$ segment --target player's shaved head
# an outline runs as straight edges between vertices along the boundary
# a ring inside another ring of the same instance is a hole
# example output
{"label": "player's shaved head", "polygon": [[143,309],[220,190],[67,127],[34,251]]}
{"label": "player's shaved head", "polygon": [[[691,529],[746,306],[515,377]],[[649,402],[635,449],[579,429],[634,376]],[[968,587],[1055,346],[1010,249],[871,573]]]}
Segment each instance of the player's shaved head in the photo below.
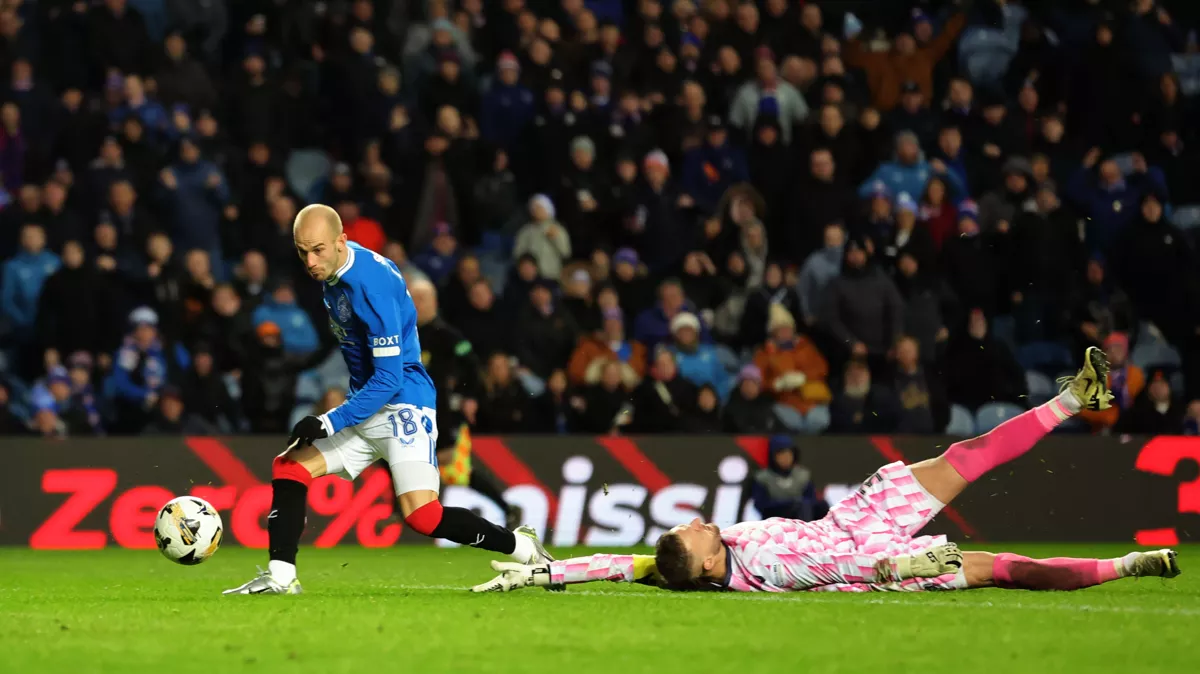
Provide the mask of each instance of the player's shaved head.
{"label": "player's shaved head", "polygon": [[307,239],[309,235],[318,236],[322,234],[329,240],[337,238],[343,231],[341,219],[336,210],[323,204],[312,204],[302,209],[296,216],[293,227],[294,237],[298,242],[303,231]]}
{"label": "player's shaved head", "polygon": [[329,281],[347,260],[346,238],[340,218],[334,209],[322,204],[313,204],[304,208],[296,215],[293,225],[293,235],[295,247],[309,274],[315,279],[322,281]]}

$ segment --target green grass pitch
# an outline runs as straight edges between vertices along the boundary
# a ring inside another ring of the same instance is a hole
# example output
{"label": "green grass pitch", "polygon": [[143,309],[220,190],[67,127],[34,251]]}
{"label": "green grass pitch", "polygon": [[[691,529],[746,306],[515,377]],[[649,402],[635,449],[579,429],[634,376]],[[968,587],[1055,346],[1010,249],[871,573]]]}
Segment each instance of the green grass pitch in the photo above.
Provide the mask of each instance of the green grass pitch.
{"label": "green grass pitch", "polygon": [[[491,577],[487,552],[420,547],[303,549],[300,558],[304,596],[220,596],[220,590],[247,581],[266,553],[229,547],[199,567],[174,566],[153,551],[39,552],[0,547],[0,673],[347,672],[602,672],[609,673],[711,671],[742,673],[939,671],[944,672],[1200,672],[1200,546],[1184,546],[1179,557],[1185,574],[1176,580],[1131,579],[1075,593],[1039,593],[992,590],[938,593],[849,595],[679,594],[609,583],[576,586],[560,594],[531,589],[505,595],[472,595],[462,589]],[[1109,545],[1022,545],[1004,547],[1032,556],[1119,556],[1129,548]],[[559,557],[588,552],[557,550]]]}

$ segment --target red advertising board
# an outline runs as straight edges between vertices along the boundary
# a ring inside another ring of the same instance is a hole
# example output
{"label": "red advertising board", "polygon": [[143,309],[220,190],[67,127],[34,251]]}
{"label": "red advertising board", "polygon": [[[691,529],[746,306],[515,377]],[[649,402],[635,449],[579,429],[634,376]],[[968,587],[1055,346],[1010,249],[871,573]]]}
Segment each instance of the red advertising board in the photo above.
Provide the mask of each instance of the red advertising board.
{"label": "red advertising board", "polygon": [[[0,544],[49,549],[91,549],[111,546],[153,548],[150,530],[157,508],[177,494],[195,494],[219,508],[226,524],[226,543],[266,547],[265,519],[271,501],[270,459],[281,450],[279,438],[245,437],[228,438],[138,438],[55,441],[3,439],[0,447],[9,467],[0,474]],[[552,545],[623,546],[653,542],[663,530],[697,516],[725,525],[756,516],[744,485],[766,458],[765,439],[749,437],[522,437],[474,438],[475,466],[492,473],[506,489],[505,495]],[[1200,438],[1166,437],[1124,439],[1063,436],[1050,436],[1027,455],[972,484],[929,528],[958,540],[1011,541],[1136,541],[1153,546],[1200,538]],[[330,477],[319,479],[310,491],[306,542],[323,547],[349,542],[374,547],[428,540],[405,529],[392,515],[389,476],[374,468],[352,483]],[[938,455],[950,441],[936,438],[894,437],[825,437],[801,439],[802,456],[827,498],[835,501],[881,465],[896,460],[912,462]],[[442,502],[476,509],[496,522],[503,519],[498,507],[467,488],[445,488]]]}

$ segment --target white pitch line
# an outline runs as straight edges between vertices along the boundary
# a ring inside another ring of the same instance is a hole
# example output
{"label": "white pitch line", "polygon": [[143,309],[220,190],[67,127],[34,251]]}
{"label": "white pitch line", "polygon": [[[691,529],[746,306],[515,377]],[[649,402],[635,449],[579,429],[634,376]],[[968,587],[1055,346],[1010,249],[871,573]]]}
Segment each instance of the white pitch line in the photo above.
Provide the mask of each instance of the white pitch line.
{"label": "white pitch line", "polygon": [[[1007,609],[1080,613],[1124,613],[1169,616],[1185,616],[1200,617],[1200,609],[1182,608],[1160,608],[1141,606],[1099,605],[1087,604],[1042,604],[1006,603],[934,600],[923,599],[918,601],[876,596],[868,598],[863,596],[859,604],[964,609]],[[678,592],[636,592],[570,589],[555,596],[590,596],[685,599],[715,599],[721,601],[794,601],[799,603],[840,604],[854,603],[847,600],[835,600],[832,596],[815,593],[780,593]],[[456,591],[467,592],[469,588],[451,585],[386,585],[387,589],[426,591]],[[844,593],[835,596],[845,597]]]}

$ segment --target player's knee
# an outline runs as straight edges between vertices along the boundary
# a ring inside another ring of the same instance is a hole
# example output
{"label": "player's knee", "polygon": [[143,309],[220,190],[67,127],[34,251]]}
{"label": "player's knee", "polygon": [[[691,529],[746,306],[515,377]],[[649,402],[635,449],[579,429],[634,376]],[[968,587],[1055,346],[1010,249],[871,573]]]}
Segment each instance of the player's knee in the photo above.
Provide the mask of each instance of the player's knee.
{"label": "player's knee", "polygon": [[443,508],[439,501],[434,499],[415,509],[405,517],[406,524],[413,530],[426,536],[431,536],[441,522],[443,513]]}
{"label": "player's knee", "polygon": [[272,463],[272,479],[279,479],[292,480],[308,486],[312,481],[313,477],[309,469],[299,462],[284,454],[275,457]]}

